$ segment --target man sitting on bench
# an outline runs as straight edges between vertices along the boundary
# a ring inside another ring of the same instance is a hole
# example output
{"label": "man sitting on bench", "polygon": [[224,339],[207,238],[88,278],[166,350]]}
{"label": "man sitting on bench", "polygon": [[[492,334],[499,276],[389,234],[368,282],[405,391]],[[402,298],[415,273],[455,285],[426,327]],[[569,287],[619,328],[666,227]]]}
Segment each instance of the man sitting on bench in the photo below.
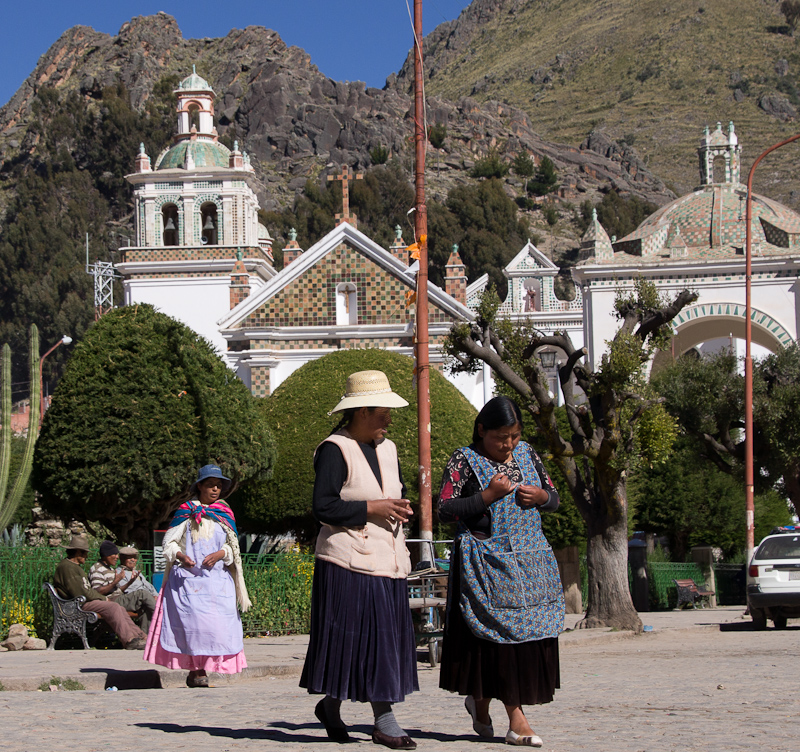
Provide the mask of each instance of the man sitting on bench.
{"label": "man sitting on bench", "polygon": [[146,639],[144,633],[133,623],[124,607],[114,601],[110,601],[102,594],[91,588],[83,567],[88,556],[88,540],[83,536],[73,536],[66,548],[66,558],[60,562],[55,571],[53,584],[61,598],[69,599],[84,596],[88,601],[81,606],[82,610],[94,612],[107,623],[112,630],[119,638],[126,650],[144,650]]}
{"label": "man sitting on bench", "polygon": [[121,553],[112,541],[104,541],[99,548],[99,560],[89,570],[90,586],[111,601],[117,602],[125,608],[127,612],[137,614],[137,619],[143,632],[147,634],[152,617],[155,610],[156,598],[152,593],[135,585],[139,583],[126,577],[126,570],[121,568],[118,572],[116,568]]}

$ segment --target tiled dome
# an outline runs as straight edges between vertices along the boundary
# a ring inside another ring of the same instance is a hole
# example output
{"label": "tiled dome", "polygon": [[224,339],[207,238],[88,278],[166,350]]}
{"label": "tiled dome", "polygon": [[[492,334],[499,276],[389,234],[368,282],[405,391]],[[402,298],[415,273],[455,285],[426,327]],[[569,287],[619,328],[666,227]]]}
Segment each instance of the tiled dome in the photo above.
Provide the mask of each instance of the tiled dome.
{"label": "tiled dome", "polygon": [[159,157],[155,166],[156,170],[185,168],[187,149],[191,150],[191,154],[195,168],[214,167],[228,168],[230,150],[221,143],[208,140],[198,140],[181,141],[170,148]]}

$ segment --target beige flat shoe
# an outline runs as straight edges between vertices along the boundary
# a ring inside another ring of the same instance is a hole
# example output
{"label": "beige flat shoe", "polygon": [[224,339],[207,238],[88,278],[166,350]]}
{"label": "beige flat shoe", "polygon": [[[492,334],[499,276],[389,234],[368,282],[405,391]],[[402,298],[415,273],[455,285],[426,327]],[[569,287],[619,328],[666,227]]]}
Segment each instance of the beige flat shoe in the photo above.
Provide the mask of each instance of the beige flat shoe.
{"label": "beige flat shoe", "polygon": [[465,697],[465,708],[472,718],[474,731],[480,736],[484,738],[494,738],[494,732],[491,720],[489,724],[484,724],[477,720],[477,715],[476,704],[473,696],[469,695]]}
{"label": "beige flat shoe", "polygon": [[538,735],[526,736],[519,735],[510,729],[509,729],[505,737],[505,743],[508,744],[517,746],[542,747],[544,742],[542,740]]}

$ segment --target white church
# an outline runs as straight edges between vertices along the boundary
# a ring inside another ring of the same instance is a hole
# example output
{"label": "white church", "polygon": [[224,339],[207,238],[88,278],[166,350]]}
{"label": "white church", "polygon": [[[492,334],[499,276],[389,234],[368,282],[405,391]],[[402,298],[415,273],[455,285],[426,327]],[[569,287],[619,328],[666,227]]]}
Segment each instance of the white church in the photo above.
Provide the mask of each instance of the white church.
{"label": "white church", "polygon": [[[346,166],[336,178],[342,181],[344,201],[335,229],[304,250],[293,233],[284,250],[284,269],[274,269],[269,230],[259,222],[255,175],[247,155],[235,143],[232,151],[218,141],[213,112],[214,91],[194,71],[177,86],[177,130],[173,143],[153,161],[141,148],[128,179],[134,191],[135,239],[116,268],[123,278],[125,304],[149,303],[193,328],[212,343],[256,396],[267,396],[298,367],[337,349],[377,347],[413,356],[415,309],[407,297],[415,290],[417,265],[410,258],[399,227],[392,247],[384,248],[359,231],[348,204],[348,181],[354,177]],[[507,266],[508,292],[500,313],[530,320],[544,332],[567,331],[576,347],[587,346],[589,364],[595,366],[618,325],[612,313],[615,294],[639,276],[650,279],[669,296],[686,287],[699,291],[699,301],[674,319],[673,357],[694,348],[701,350],[737,345],[744,336],[744,226],[739,144],[732,123],[725,134],[719,124],[712,134],[707,128],[700,146],[701,180],[697,190],[659,209],[628,236],[613,242],[595,217],[582,241],[582,260],[571,272],[577,288],[573,301],[559,300],[553,286],[559,270],[530,240]],[[753,339],[765,352],[796,341],[800,316],[797,275],[800,263],[800,215],[763,196],[754,196]],[[447,263],[444,289],[429,286],[430,362],[443,368],[442,340],[454,322],[472,320],[475,305],[488,280],[485,275],[469,285],[456,245]],[[475,375],[447,376],[477,408],[492,396],[492,380],[487,369]],[[554,368],[562,354],[554,352],[542,360],[551,371],[551,389],[558,394]]]}

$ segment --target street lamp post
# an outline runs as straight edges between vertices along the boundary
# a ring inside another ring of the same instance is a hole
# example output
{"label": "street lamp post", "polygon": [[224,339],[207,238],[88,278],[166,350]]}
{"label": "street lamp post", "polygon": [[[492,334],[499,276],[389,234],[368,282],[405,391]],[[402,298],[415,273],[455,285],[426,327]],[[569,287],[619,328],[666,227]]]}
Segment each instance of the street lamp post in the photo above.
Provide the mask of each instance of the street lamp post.
{"label": "street lamp post", "polygon": [[72,338],[66,335],[64,335],[61,339],[46,352],[41,358],[39,364],[39,374],[40,408],[40,426],[43,419],[45,408],[43,397],[43,382],[42,377],[44,360],[59,346],[62,344],[67,345],[71,344]]}
{"label": "street lamp post", "polygon": [[748,176],[746,198],[746,240],[745,244],[746,264],[746,321],[745,338],[746,342],[745,365],[745,489],[746,511],[746,560],[748,565],[752,557],[754,546],[754,473],[753,450],[753,368],[751,351],[752,331],[751,287],[752,277],[751,233],[752,213],[752,184],[755,170],[764,157],[779,148],[800,139],[800,133],[768,148],[753,162]]}

